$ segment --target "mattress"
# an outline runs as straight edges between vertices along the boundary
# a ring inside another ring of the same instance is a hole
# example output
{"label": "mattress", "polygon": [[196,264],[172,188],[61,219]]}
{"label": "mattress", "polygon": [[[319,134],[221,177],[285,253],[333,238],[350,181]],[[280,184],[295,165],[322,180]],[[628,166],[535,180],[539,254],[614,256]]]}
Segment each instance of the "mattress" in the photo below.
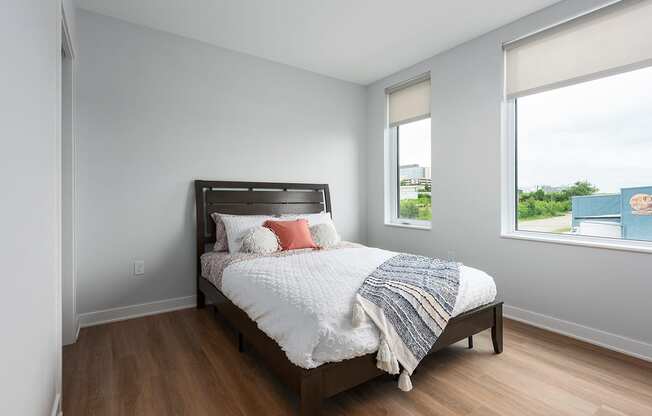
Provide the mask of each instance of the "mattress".
{"label": "mattress", "polygon": [[[201,259],[203,276],[213,283],[230,300],[256,322],[259,328],[278,343],[285,352],[291,362],[303,368],[313,368],[327,362],[336,362],[375,352],[379,344],[379,333],[374,324],[369,321],[357,327],[351,325],[352,308],[357,291],[366,277],[382,263],[398,253],[349,243],[344,243],[332,250],[311,250],[275,253],[274,255],[262,256],[241,253],[233,255],[213,252],[204,254]],[[493,278],[483,271],[463,265],[460,270],[460,285],[452,317],[492,301],[496,298],[496,287]]]}

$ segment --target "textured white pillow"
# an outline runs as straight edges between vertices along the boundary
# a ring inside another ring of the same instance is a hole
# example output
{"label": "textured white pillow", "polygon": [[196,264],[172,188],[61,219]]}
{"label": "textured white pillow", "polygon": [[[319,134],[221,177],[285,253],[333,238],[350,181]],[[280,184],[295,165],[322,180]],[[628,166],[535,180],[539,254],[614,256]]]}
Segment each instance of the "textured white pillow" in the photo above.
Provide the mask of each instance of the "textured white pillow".
{"label": "textured white pillow", "polygon": [[331,214],[327,212],[320,212],[322,213],[306,214],[285,214],[280,217],[284,220],[289,219],[289,220],[302,219],[306,219],[310,226],[327,223],[332,223]]}
{"label": "textured white pillow", "polygon": [[311,236],[315,244],[321,248],[326,248],[334,246],[340,243],[341,239],[335,228],[333,222],[329,220],[328,222],[318,224],[310,227]]}
{"label": "textured white pillow", "polygon": [[276,219],[272,216],[260,215],[236,215],[220,214],[220,215],[225,227],[227,237],[229,253],[236,253],[241,251],[242,239],[245,233],[252,228],[261,227],[266,221]]}
{"label": "textured white pillow", "polygon": [[260,254],[269,254],[280,250],[280,246],[277,235],[271,230],[265,227],[255,227],[245,232],[242,238],[242,242],[241,251],[246,252]]}

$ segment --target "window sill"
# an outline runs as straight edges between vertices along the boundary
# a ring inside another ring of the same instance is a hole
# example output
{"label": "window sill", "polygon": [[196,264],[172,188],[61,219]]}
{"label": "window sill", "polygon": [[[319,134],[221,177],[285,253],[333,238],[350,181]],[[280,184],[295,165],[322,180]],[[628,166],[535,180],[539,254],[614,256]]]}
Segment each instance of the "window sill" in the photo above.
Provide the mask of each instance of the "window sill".
{"label": "window sill", "polygon": [[558,235],[549,233],[532,231],[518,231],[514,230],[507,232],[501,232],[501,238],[505,238],[543,242],[558,244],[580,246],[643,253],[652,253],[652,242],[623,240],[606,238],[575,235]]}
{"label": "window sill", "polygon": [[386,226],[411,229],[428,231],[432,229],[430,225],[422,225],[406,223],[390,222],[387,221],[383,224]]}

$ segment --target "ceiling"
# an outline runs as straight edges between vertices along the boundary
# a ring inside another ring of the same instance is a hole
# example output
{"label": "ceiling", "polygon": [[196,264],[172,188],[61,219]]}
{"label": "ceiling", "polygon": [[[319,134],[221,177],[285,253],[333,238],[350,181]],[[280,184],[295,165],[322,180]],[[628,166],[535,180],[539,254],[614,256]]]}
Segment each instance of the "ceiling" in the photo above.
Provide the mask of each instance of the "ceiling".
{"label": "ceiling", "polygon": [[145,26],[169,32],[336,78],[365,85],[554,3],[559,0],[275,0],[77,0],[78,7]]}

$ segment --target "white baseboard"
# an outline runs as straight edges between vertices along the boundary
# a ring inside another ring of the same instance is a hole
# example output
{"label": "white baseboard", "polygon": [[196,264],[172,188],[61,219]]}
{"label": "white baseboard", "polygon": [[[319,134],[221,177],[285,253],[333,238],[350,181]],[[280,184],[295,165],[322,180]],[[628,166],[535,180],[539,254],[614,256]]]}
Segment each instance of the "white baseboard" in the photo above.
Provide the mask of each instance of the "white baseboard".
{"label": "white baseboard", "polygon": [[[503,311],[505,317],[553,332],[586,342],[611,350],[644,360],[652,362],[652,344],[647,343],[607,332],[509,305],[503,305]],[[79,315],[79,328],[102,324],[166,312],[194,307],[196,303],[196,296],[183,297],[92,312]]]}
{"label": "white baseboard", "polygon": [[647,361],[652,362],[652,344],[647,343],[578,324],[508,305],[503,305],[503,313],[505,317],[514,320],[547,330],[611,350]]}
{"label": "white baseboard", "polygon": [[53,416],[59,416],[61,413],[60,408],[61,394],[57,393],[54,399],[50,415]]}
{"label": "white baseboard", "polygon": [[67,346],[76,343],[79,336],[80,327],[79,320],[79,316],[76,316],[74,320],[74,332],[70,339],[67,333],[64,334],[63,339],[63,346]]}
{"label": "white baseboard", "polygon": [[83,328],[100,324],[124,320],[167,312],[177,310],[190,308],[196,306],[196,296],[189,296],[185,297],[175,298],[152,302],[102,310],[88,313],[79,314],[79,326]]}

